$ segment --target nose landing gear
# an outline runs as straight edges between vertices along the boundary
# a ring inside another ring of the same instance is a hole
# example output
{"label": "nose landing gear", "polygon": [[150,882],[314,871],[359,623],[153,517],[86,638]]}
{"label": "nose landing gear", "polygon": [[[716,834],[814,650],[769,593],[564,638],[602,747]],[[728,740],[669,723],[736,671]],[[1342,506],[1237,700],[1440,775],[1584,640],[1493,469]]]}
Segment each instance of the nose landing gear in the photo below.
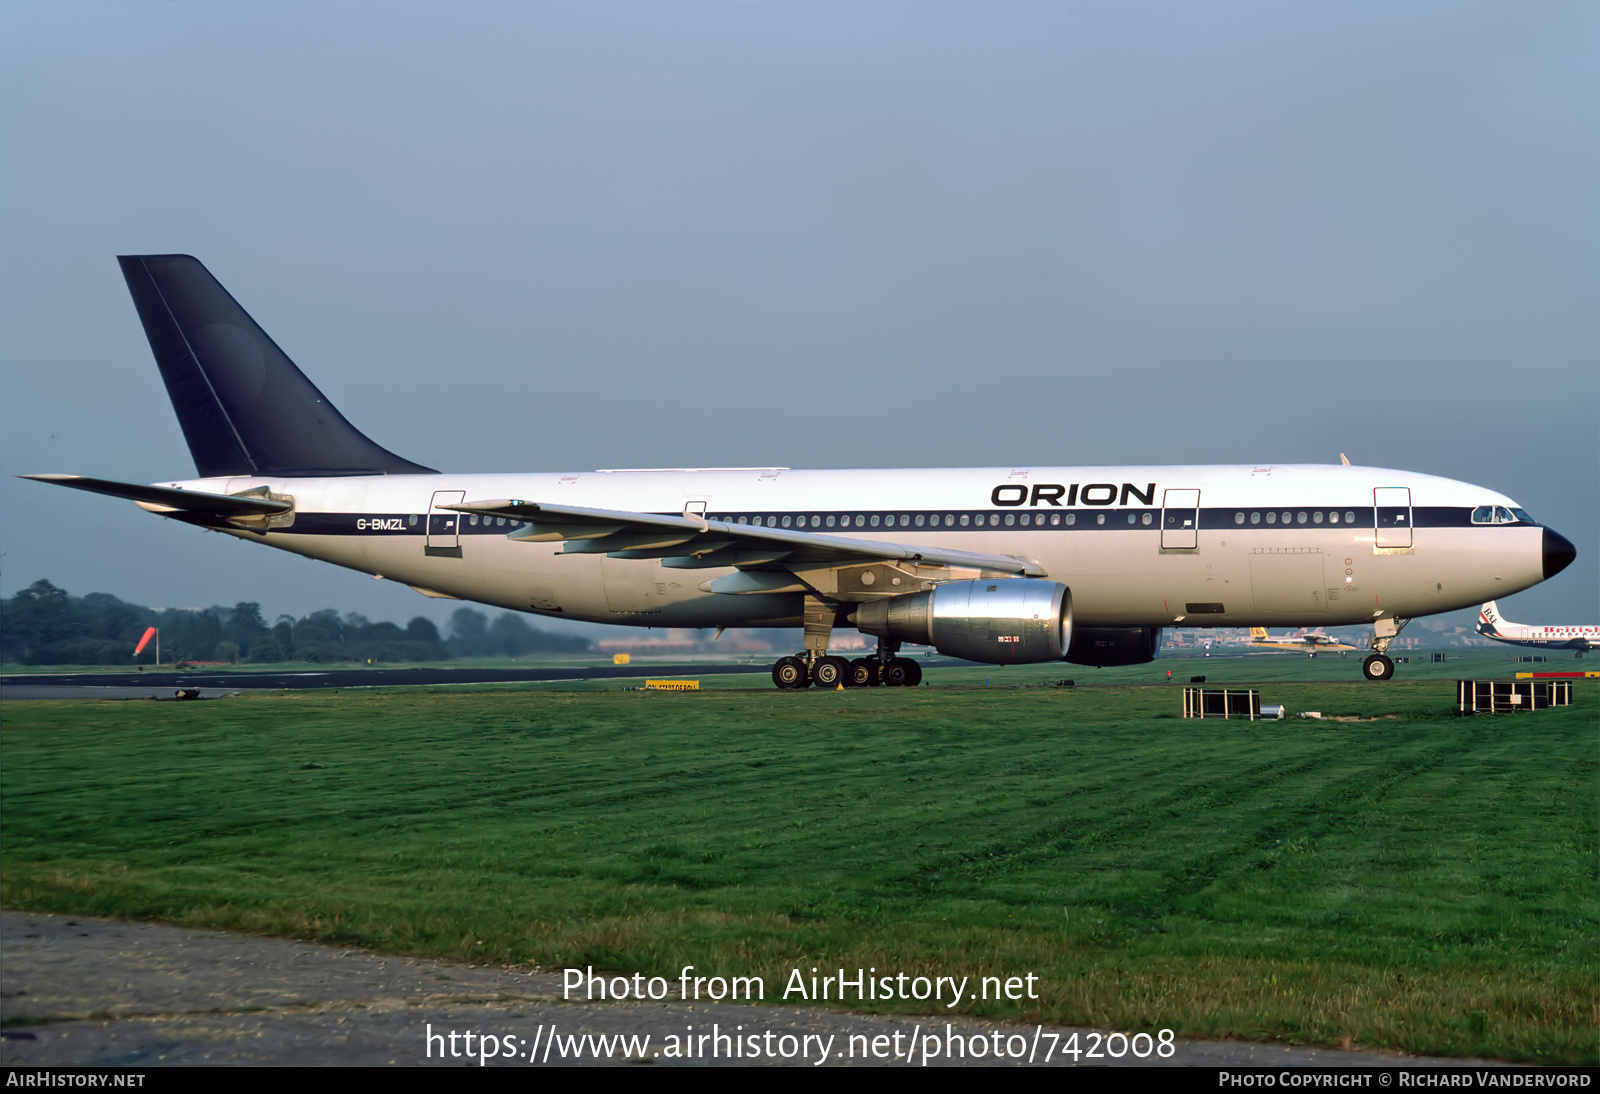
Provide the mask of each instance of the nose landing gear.
{"label": "nose landing gear", "polygon": [[1374,620],[1374,635],[1372,646],[1375,652],[1363,661],[1363,673],[1365,680],[1380,681],[1391,679],[1396,671],[1394,661],[1387,656],[1387,650],[1390,643],[1410,621],[1409,619],[1382,618]]}

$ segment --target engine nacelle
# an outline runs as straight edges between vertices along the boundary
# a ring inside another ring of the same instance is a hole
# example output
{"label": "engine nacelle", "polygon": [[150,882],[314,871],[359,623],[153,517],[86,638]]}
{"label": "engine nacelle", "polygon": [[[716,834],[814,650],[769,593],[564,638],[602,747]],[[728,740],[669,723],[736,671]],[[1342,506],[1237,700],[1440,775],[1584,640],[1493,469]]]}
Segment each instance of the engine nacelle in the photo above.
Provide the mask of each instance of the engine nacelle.
{"label": "engine nacelle", "polygon": [[1130,628],[1080,628],[1072,632],[1069,648],[1064,659],[1075,664],[1097,667],[1107,667],[1143,664],[1154,660],[1160,644],[1160,627],[1134,627]]}
{"label": "engine nacelle", "polygon": [[984,663],[1021,664],[1061,660],[1073,642],[1071,592],[1065,585],[1044,579],[1020,578],[951,582],[924,593],[910,594],[862,604],[850,617],[860,631],[892,640],[930,645],[946,655]]}

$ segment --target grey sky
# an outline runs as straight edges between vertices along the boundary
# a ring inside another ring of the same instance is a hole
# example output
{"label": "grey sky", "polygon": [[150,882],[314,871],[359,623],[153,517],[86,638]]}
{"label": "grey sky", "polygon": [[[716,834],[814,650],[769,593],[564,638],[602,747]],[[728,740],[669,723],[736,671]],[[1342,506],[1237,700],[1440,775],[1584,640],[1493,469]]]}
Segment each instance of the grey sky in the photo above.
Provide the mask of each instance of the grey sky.
{"label": "grey sky", "polygon": [[1579,547],[1571,570],[1502,606],[1516,621],[1593,622],[1600,614],[1600,12],[1594,5],[1327,4],[1075,5],[18,4],[0,9],[3,246],[0,250],[0,592],[40,579],[162,606],[256,599],[272,614],[335,606],[384,618],[443,617],[455,604],[157,519],[127,504],[15,480],[19,472],[73,472],[147,482],[194,471],[112,256],[184,251],[198,256],[356,425],[399,454],[442,469],[486,471],[689,465],[898,466],[1352,461],[1446,475],[1505,491]]}

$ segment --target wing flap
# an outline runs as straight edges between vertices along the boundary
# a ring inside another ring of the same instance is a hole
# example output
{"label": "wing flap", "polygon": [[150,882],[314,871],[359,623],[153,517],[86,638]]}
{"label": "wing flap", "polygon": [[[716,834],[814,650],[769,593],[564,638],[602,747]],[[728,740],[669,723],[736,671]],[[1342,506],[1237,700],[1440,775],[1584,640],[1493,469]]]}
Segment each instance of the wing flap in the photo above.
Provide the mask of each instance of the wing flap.
{"label": "wing flap", "polygon": [[793,569],[853,565],[882,561],[898,561],[1037,577],[1048,576],[1042,566],[1034,559],[945,548],[932,544],[911,544],[707,520],[697,514],[668,515],[557,505],[514,499],[476,501],[444,508],[528,522],[528,526],[509,534],[510,539],[541,542],[566,541],[563,553],[603,553],[613,557],[664,557],[664,565],[676,568],[777,565]]}

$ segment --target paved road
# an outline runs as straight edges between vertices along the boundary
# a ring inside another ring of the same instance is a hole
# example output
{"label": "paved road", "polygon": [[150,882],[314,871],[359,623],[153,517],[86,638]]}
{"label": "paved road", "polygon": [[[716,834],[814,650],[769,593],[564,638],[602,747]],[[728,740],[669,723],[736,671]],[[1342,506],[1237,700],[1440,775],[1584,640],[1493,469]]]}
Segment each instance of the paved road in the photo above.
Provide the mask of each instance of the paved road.
{"label": "paved road", "polygon": [[[486,1032],[511,1056],[488,1058],[488,1064],[575,1063],[867,1065],[896,1062],[879,1056],[935,1030],[944,1049],[947,1024],[939,1019],[869,1017],[815,1009],[688,1003],[675,999],[651,1003],[562,1002],[560,974],[396,957],[289,941],[104,919],[7,911],[0,914],[0,1023],[0,1056],[5,1064],[139,1067],[192,1064],[420,1064],[475,1065],[460,1035],[472,1030],[476,1053]],[[1214,1067],[1401,1066],[1478,1063],[1274,1045],[1178,1042],[1170,1058],[1103,1060],[1105,1064],[1201,1065]],[[943,1051],[930,1065],[1026,1063],[1027,1059],[996,1059],[993,1044],[1013,1053],[1063,1043],[1072,1030],[1010,1026],[968,1020],[949,1023],[967,1054],[953,1061]],[[673,1057],[669,1046],[691,1035],[725,1036],[720,1056]],[[597,1053],[592,1037],[649,1036],[643,1050]],[[729,1057],[735,1046],[762,1052]],[[1058,1053],[1052,1064],[1073,1063]]]}
{"label": "paved road", "polygon": [[0,675],[0,688],[29,687],[128,687],[144,689],[171,689],[199,687],[209,689],[291,689],[484,683],[713,675],[751,672],[766,677],[770,669],[763,665],[716,663],[692,663],[496,668],[396,668],[300,669],[276,672],[246,672],[208,669],[184,672],[83,673],[35,673]]}

